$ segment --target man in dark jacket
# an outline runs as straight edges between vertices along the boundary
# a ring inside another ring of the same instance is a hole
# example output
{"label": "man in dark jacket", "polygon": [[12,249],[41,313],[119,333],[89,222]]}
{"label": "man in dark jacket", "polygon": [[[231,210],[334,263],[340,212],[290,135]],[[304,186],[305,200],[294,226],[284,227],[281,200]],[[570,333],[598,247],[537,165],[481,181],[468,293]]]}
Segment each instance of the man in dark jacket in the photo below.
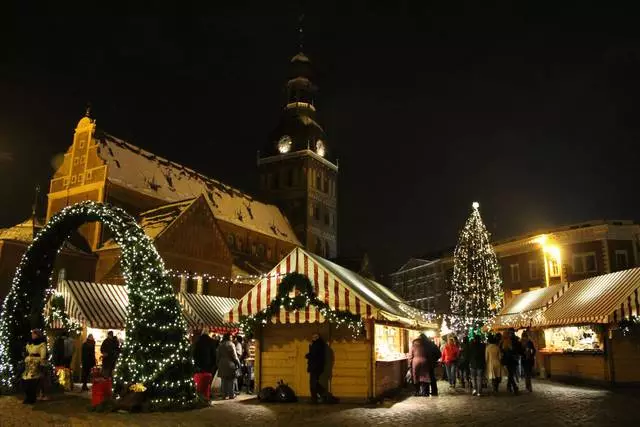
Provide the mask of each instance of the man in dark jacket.
{"label": "man in dark jacket", "polygon": [[114,335],[113,331],[109,331],[107,338],[103,342],[101,346],[102,362],[103,370],[105,377],[111,377],[116,364],[117,359],[120,352],[120,344],[118,340]]}
{"label": "man in dark jacket", "polygon": [[438,396],[437,379],[435,373],[435,369],[441,356],[441,351],[431,338],[427,338],[426,345],[428,357],[430,364],[429,375],[432,379],[430,384],[431,386],[431,396]]}
{"label": "man in dark jacket", "polygon": [[96,364],[95,351],[95,342],[92,334],[89,334],[86,341],[82,346],[82,391],[87,391],[88,389],[87,384],[91,370]]}
{"label": "man in dark jacket", "polygon": [[203,332],[197,340],[194,347],[194,360],[196,372],[202,372],[214,374],[216,370],[216,354],[217,346],[214,340],[209,336],[207,332]]}
{"label": "man in dark jacket", "polygon": [[326,398],[326,391],[323,386],[319,383],[319,379],[323,372],[325,363],[326,344],[318,334],[314,333],[312,336],[312,342],[309,347],[309,353],[305,356],[307,359],[307,371],[310,377],[310,381],[311,403],[318,403],[318,397]]}
{"label": "man in dark jacket", "polygon": [[473,389],[472,395],[481,396],[482,381],[484,376],[484,372],[486,364],[485,357],[485,344],[482,343],[480,335],[476,334],[474,337],[472,342],[469,347],[469,361],[470,372]]}

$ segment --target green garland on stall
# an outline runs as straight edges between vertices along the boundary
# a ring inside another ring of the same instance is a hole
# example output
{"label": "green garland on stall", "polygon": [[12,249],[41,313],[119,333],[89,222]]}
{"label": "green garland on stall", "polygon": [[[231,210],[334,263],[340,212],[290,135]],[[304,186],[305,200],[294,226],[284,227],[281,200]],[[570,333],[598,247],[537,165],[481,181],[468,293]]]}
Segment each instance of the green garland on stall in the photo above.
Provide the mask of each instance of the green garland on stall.
{"label": "green garland on stall", "polygon": [[[340,327],[345,326],[349,328],[352,332],[353,337],[356,338],[364,333],[365,326],[361,316],[348,311],[334,310],[327,304],[317,298],[314,291],[311,283],[307,276],[297,273],[289,273],[283,279],[278,288],[278,293],[267,308],[253,315],[241,317],[239,323],[241,328],[245,334],[252,334],[258,326],[266,324],[275,316],[277,316],[282,308],[291,311],[302,310],[311,305],[315,306],[327,321]],[[300,294],[293,297],[289,295],[295,288]]]}
{"label": "green garland on stall", "polygon": [[82,332],[82,325],[74,319],[70,319],[65,309],[65,299],[63,295],[59,294],[52,294],[49,304],[50,307],[48,316],[45,323],[48,335],[55,335],[54,325],[56,321],[60,322],[63,331],[71,337],[75,338]]}
{"label": "green garland on stall", "polygon": [[623,336],[628,336],[640,332],[640,317],[636,316],[632,316],[628,319],[623,319],[618,322],[618,327],[622,332]]}

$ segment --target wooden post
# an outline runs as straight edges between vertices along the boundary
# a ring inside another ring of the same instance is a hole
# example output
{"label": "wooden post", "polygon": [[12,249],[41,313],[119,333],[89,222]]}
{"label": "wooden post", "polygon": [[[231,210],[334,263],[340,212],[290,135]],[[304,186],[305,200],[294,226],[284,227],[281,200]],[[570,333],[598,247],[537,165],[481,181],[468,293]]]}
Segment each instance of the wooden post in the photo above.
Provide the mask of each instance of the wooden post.
{"label": "wooden post", "polygon": [[184,274],[180,275],[180,292],[186,292],[187,290],[187,279]]}

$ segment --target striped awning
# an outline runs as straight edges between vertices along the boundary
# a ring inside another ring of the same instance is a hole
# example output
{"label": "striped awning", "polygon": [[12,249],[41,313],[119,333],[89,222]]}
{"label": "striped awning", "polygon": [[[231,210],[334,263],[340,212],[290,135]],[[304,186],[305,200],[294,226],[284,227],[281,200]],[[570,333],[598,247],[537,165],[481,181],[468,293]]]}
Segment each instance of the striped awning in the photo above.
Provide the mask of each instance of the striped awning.
{"label": "striped awning", "polygon": [[64,298],[67,315],[86,326],[103,329],[125,329],[128,301],[126,287],[121,285],[102,284],[80,281],[64,280],[58,284],[57,290]]}
{"label": "striped awning", "polygon": [[523,293],[516,296],[509,301],[495,318],[492,323],[492,328],[496,329],[507,328],[519,328],[535,326],[542,318],[542,313],[566,291],[570,285],[566,284],[559,284]]}
{"label": "striped awning", "polygon": [[237,324],[225,321],[225,316],[234,306],[238,300],[233,298],[187,293],[181,292],[176,295],[183,309],[183,313],[190,328],[195,329],[200,329],[206,326],[211,331],[220,333],[225,332],[233,332],[237,330]]}
{"label": "striped awning", "polygon": [[639,314],[640,267],[586,279],[572,283],[565,293],[545,311],[540,325],[547,326],[554,326],[576,324],[599,323],[610,323]]}
{"label": "striped awning", "polygon": [[[231,322],[237,322],[241,316],[253,315],[267,308],[277,294],[278,286],[286,274],[294,272],[305,275],[310,279],[317,297],[335,310],[348,311],[366,318],[383,318],[418,323],[422,320],[415,310],[408,306],[392,292],[375,282],[362,277],[356,273],[300,248],[296,248],[290,253],[234,306],[224,319]],[[287,311],[283,309],[271,322],[292,323],[321,322],[325,320],[316,307],[310,306],[300,311]]]}

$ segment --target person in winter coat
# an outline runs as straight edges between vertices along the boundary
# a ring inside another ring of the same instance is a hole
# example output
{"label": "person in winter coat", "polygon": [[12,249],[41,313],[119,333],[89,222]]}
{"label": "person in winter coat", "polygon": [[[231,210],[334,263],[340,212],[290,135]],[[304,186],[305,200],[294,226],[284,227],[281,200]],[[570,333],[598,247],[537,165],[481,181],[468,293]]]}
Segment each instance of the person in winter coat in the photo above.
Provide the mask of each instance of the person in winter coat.
{"label": "person in winter coat", "polygon": [[87,384],[91,370],[96,365],[95,348],[95,341],[93,335],[89,334],[86,340],[82,346],[82,376],[82,391],[87,391],[88,389]]}
{"label": "person in winter coat", "polygon": [[108,331],[107,338],[103,342],[100,349],[102,356],[102,365],[105,378],[106,377],[111,377],[117,361],[118,356],[120,352],[120,344],[118,339],[114,335],[113,331]]}
{"label": "person in winter coat", "polygon": [[46,341],[39,329],[34,329],[31,333],[31,338],[26,346],[25,368],[22,377],[24,382],[25,394],[24,404],[34,404],[36,401],[40,380],[43,374],[42,369],[46,361],[47,354]]}
{"label": "person in winter coat", "polygon": [[[240,369],[243,374],[244,372],[245,360],[246,356],[244,353],[243,337],[239,335],[236,335],[234,344],[236,349],[236,352],[240,361]],[[244,385],[243,382],[243,375],[237,377],[234,386],[234,392],[239,393],[242,389]]]}
{"label": "person in winter coat", "polygon": [[488,341],[490,341],[485,350],[485,365],[487,372],[487,377],[492,384],[493,391],[497,393],[501,378],[502,365],[501,360],[502,358],[501,351],[498,344],[501,338],[499,333],[498,336],[490,336]]}
{"label": "person in winter coat", "polygon": [[456,339],[456,343],[460,350],[459,357],[457,365],[458,374],[460,378],[462,387],[465,388],[465,382],[471,386],[470,375],[469,355],[470,347],[469,339],[466,335],[463,339],[462,346]]}
{"label": "person in winter coat", "polygon": [[429,376],[431,379],[430,385],[431,387],[431,396],[438,396],[437,379],[435,373],[435,368],[437,365],[438,361],[441,357],[441,352],[437,345],[433,341],[433,340],[427,337],[426,339],[427,357],[429,361]]}
{"label": "person in winter coat", "polygon": [[459,356],[459,347],[455,344],[455,340],[453,336],[450,336],[447,344],[446,344],[442,353],[442,359],[445,366],[447,376],[451,388],[455,388],[456,380],[456,371],[457,363]]}
{"label": "person in winter coat", "polygon": [[195,370],[197,374],[209,374],[207,375],[201,375],[198,383],[198,392],[202,394],[207,398],[209,397],[209,392],[216,369],[217,347],[215,342],[209,335],[207,330],[203,330],[200,336],[194,344],[193,351]]}
{"label": "person in winter coat", "polygon": [[533,369],[535,365],[535,360],[536,350],[533,342],[529,339],[529,335],[527,331],[523,331],[521,345],[523,354],[522,357],[522,366],[524,371],[525,383],[527,391],[532,392],[532,383],[531,381]]}
{"label": "person in winter coat", "polygon": [[472,384],[473,388],[472,395],[481,396],[482,383],[486,363],[485,358],[485,345],[481,340],[480,335],[475,335],[472,342],[469,346],[468,359]]}
{"label": "person in winter coat", "polygon": [[320,377],[324,371],[326,350],[326,344],[319,334],[315,333],[312,336],[312,341],[309,347],[309,351],[305,356],[307,360],[307,371],[309,375],[311,399],[310,403],[318,403],[318,397],[326,399],[326,391],[319,381]]}
{"label": "person in winter coat", "polygon": [[507,390],[517,395],[518,393],[518,387],[515,380],[516,370],[519,356],[521,355],[521,346],[517,336],[515,334],[515,330],[509,329],[508,333],[503,336],[500,348],[502,352],[502,363],[507,369],[508,375]]}
{"label": "person in winter coat", "polygon": [[64,353],[63,366],[68,369],[70,369],[74,351],[74,340],[68,335],[64,335]]}
{"label": "person in winter coat", "polygon": [[427,339],[425,335],[422,334],[412,342],[412,347],[408,358],[410,367],[411,367],[412,379],[416,389],[415,396],[429,396],[429,384],[431,383],[432,379],[430,375],[430,369],[431,363],[429,359],[429,354],[427,346]]}
{"label": "person in winter coat", "polygon": [[217,366],[219,375],[221,379],[221,384],[223,399],[235,399],[235,394],[233,388],[237,370],[241,364],[237,354],[234,343],[231,341],[231,337],[229,333],[225,333],[217,351]]}
{"label": "person in winter coat", "polygon": [[52,362],[54,366],[58,367],[64,365],[65,353],[65,335],[59,335],[55,340],[53,345],[52,352]]}

